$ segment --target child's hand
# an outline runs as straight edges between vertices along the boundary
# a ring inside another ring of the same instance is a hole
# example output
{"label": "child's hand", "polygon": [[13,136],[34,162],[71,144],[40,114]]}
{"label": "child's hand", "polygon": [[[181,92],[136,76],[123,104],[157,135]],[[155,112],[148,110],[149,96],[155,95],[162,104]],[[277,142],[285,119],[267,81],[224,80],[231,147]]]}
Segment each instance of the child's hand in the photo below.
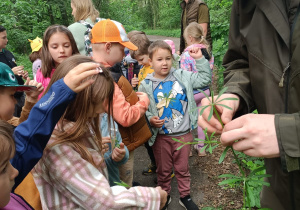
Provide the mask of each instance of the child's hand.
{"label": "child's hand", "polygon": [[26,85],[35,86],[36,88],[36,89],[29,91],[25,91],[26,95],[26,100],[32,103],[36,103],[38,101],[38,97],[42,92],[44,89],[44,88],[41,83],[38,83],[38,82],[34,80],[29,80],[31,79],[27,77],[27,79],[24,85]]}
{"label": "child's hand", "polygon": [[120,148],[115,147],[112,153],[112,159],[116,162],[117,162],[121,161],[124,157],[126,153],[126,152],[125,148],[124,143],[120,143]]}
{"label": "child's hand", "polygon": [[191,47],[193,48],[189,49],[189,53],[192,58],[197,59],[201,58],[203,56],[201,50],[201,48],[197,47]]}
{"label": "child's hand", "polygon": [[149,101],[148,95],[146,93],[142,92],[136,92],[137,96],[138,96],[140,101]]}
{"label": "child's hand", "polygon": [[131,81],[132,87],[136,87],[138,84],[139,80],[136,75],[135,73],[134,76]]}
{"label": "child's hand", "polygon": [[102,137],[102,151],[101,151],[103,155],[109,150],[109,146],[108,143],[111,143],[111,140],[109,136],[105,137]]}
{"label": "child's hand", "polygon": [[77,66],[70,71],[69,72],[64,78],[64,81],[67,86],[72,90],[77,93],[81,91],[91,85],[94,81],[93,79],[90,79],[84,82],[81,82],[88,77],[98,73],[101,72],[95,68],[100,67],[100,64],[91,62],[87,63],[82,63]]}
{"label": "child's hand", "polygon": [[23,79],[27,80],[28,76],[28,71],[24,71],[24,69],[21,73],[21,74],[23,78]]}
{"label": "child's hand", "polygon": [[150,123],[153,127],[160,128],[163,126],[165,120],[160,120],[158,116],[154,116],[150,119]]}
{"label": "child's hand", "polygon": [[156,187],[156,188],[159,192],[160,196],[160,209],[162,209],[165,205],[167,201],[167,196],[168,196],[167,192],[160,187]]}
{"label": "child's hand", "polygon": [[22,74],[23,69],[24,71],[24,66],[17,66],[13,68],[12,67],[12,71],[13,71],[15,75],[21,76]]}

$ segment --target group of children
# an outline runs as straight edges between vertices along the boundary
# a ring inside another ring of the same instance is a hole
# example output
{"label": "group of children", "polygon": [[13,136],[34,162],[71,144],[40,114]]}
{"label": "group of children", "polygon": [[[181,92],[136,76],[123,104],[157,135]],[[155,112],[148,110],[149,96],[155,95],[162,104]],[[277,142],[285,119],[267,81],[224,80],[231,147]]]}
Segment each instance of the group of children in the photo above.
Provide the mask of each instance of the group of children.
{"label": "group of children", "polygon": [[[186,146],[180,150],[176,150],[180,145],[171,138],[177,138],[187,142],[194,141],[191,131],[197,127],[197,107],[194,97],[195,89],[203,89],[210,85],[212,74],[209,62],[211,58],[208,45],[204,41],[201,46],[193,45],[186,50],[186,54],[193,63],[192,69],[173,69],[173,51],[166,41],[157,41],[150,43],[144,32],[132,31],[127,35],[123,27],[119,22],[107,19],[99,21],[92,29],[90,35],[93,57],[78,55],[76,43],[70,31],[65,26],[55,25],[46,28],[42,42],[38,39],[31,41],[32,52],[40,52],[41,68],[37,70],[35,77],[37,82],[28,82],[24,85],[0,83],[0,97],[10,97],[9,109],[0,109],[1,120],[9,121],[12,117],[11,109],[16,104],[13,95],[20,87],[35,89],[26,93],[26,100],[32,103],[29,109],[25,104],[22,113],[27,110],[27,116],[23,117],[25,121],[16,127],[13,135],[10,127],[4,122],[0,122],[1,160],[0,167],[1,185],[6,189],[0,197],[0,208],[8,209],[21,203],[20,198],[10,192],[12,188],[16,189],[21,182],[32,174],[40,195],[41,205],[44,209],[165,209],[171,201],[171,174],[173,170],[177,179],[181,205],[187,209],[199,209],[192,200],[190,194],[190,177],[188,163],[190,147]],[[136,147],[145,144],[152,162],[156,167],[158,187],[154,188],[137,186],[132,188],[134,151]],[[119,63],[124,57],[125,47],[129,49],[131,57],[137,60],[142,67],[137,75],[133,76],[129,82],[124,76]],[[8,66],[0,65],[1,74],[8,76],[14,75]],[[129,189],[115,184],[122,181],[129,185]],[[28,204],[22,202],[23,209],[31,209]],[[27,200],[33,207],[38,208],[29,198]],[[133,91],[133,87],[138,87],[138,92]],[[197,37],[192,43],[200,42]],[[39,47],[32,44],[38,41]],[[5,117],[4,113],[10,113]]]}

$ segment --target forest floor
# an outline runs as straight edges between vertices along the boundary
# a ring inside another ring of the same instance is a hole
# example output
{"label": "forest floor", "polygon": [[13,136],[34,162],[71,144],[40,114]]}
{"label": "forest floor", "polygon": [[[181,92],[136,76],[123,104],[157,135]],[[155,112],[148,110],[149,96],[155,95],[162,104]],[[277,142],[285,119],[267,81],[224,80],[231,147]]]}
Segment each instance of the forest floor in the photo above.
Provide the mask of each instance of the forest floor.
{"label": "forest floor", "polygon": [[[242,209],[242,193],[241,189],[227,189],[217,184],[223,180],[218,177],[222,174],[238,172],[238,167],[234,164],[232,164],[233,157],[229,151],[227,156],[221,165],[218,162],[220,157],[225,147],[220,146],[214,150],[212,155],[207,152],[206,157],[199,157],[194,149],[193,152],[193,156],[189,158],[189,165],[191,177],[191,196],[194,201],[200,208],[208,210],[217,209],[229,210],[230,209]],[[142,171],[150,162],[147,152],[144,146],[142,146],[135,150],[134,175],[134,181],[138,182],[143,186],[155,187],[154,179],[157,174],[146,176],[142,175]],[[179,195],[176,178],[174,177],[171,184],[172,189],[171,192],[171,198],[172,200],[168,208],[170,210],[177,210],[184,209],[179,203]],[[172,39],[174,42],[177,50],[179,47],[179,38],[159,36],[152,36],[148,36],[151,41],[168,39]],[[216,77],[215,77],[211,88],[216,89]]]}

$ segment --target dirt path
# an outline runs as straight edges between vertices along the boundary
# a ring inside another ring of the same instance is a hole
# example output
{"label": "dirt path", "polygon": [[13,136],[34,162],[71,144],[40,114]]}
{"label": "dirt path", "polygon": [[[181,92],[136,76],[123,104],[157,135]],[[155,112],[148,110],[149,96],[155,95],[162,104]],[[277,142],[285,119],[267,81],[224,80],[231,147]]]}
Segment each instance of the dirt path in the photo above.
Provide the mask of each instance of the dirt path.
{"label": "dirt path", "polygon": [[151,41],[162,40],[168,39],[174,41],[176,51],[180,50],[179,49],[180,43],[180,39],[175,37],[158,36],[156,35],[147,35],[148,37]]}
{"label": "dirt path", "polygon": [[[221,181],[218,176],[225,173],[235,173],[238,169],[235,164],[232,164],[232,156],[228,156],[221,165],[218,162],[219,158],[223,151],[224,147],[220,146],[212,152],[214,154],[209,154],[205,157],[198,157],[195,151],[193,149],[193,157],[189,157],[189,166],[191,177],[191,195],[194,201],[200,208],[207,207],[215,207],[206,209],[221,209],[225,210],[234,209],[240,209],[242,206],[242,194],[240,190],[232,189],[224,189],[217,184]],[[150,162],[147,152],[144,146],[142,146],[135,150],[134,175],[134,181],[138,182],[143,186],[155,187],[156,185],[153,181],[156,175],[146,176],[142,175],[142,171]],[[179,203],[179,195],[176,178],[172,178],[171,189],[171,196],[172,200],[168,208],[170,210],[179,210],[184,209]],[[179,38],[159,36],[147,35],[151,41],[169,39],[173,40],[177,51],[179,47]],[[214,83],[217,78],[214,77]]]}

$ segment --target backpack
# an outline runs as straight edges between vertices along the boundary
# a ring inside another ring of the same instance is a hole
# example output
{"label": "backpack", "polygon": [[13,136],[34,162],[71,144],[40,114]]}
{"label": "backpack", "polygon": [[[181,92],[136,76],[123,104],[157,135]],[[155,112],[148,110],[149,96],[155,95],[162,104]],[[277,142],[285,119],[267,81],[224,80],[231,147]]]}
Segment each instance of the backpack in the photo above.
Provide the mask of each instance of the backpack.
{"label": "backpack", "polygon": [[[94,25],[94,24],[91,24],[84,20],[82,20],[78,21],[78,22],[86,26],[87,29],[84,34],[84,40],[86,56],[88,56],[92,57],[92,51],[91,42],[89,36],[90,33]],[[95,23],[96,23],[102,20],[106,20],[103,18],[96,18],[96,19]]]}

